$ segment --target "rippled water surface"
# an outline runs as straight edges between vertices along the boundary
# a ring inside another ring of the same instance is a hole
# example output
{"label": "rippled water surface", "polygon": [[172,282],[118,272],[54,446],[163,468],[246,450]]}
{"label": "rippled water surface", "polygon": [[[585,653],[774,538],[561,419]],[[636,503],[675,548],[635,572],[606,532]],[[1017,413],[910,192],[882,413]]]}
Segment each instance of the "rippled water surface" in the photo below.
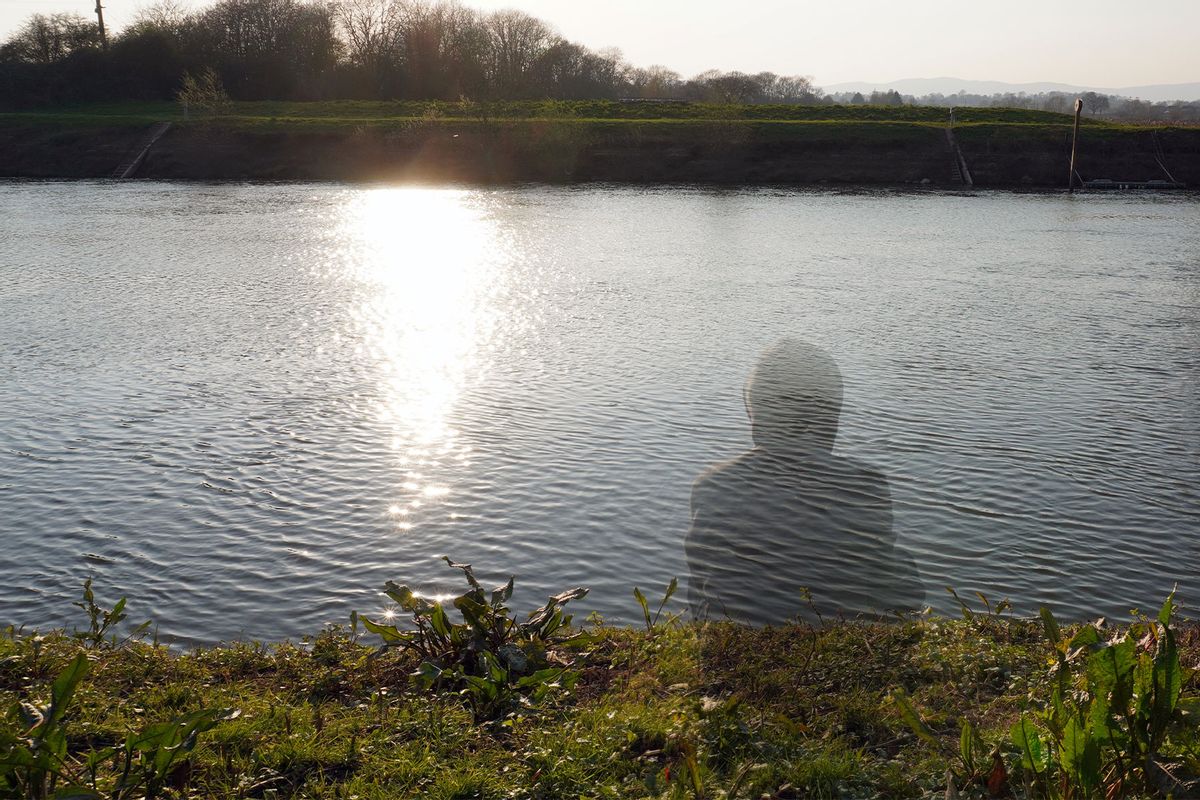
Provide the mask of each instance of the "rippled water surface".
{"label": "rippled water surface", "polygon": [[42,626],[77,621],[71,602],[83,577],[94,574],[101,598],[128,593],[133,614],[156,618],[164,635],[191,641],[297,635],[384,605],[377,589],[391,577],[437,592],[456,585],[438,555],[473,562],[489,580],[516,574],[521,604],[574,584],[593,587],[583,606],[626,621],[637,614],[630,591],[688,576],[683,553],[692,481],[708,466],[749,447],[742,386],[760,351],[788,335],[824,348],[840,365],[846,391],[837,452],[873,465],[891,484],[896,540],[912,554],[933,606],[948,609],[944,585],[1011,598],[1022,612],[1048,601],[1065,616],[1116,614],[1160,600],[1176,581],[1186,601],[1200,602],[1200,207],[1196,196],[977,195],[596,188],[482,190],[314,185],[193,185],[136,183],[0,183],[0,622]]}

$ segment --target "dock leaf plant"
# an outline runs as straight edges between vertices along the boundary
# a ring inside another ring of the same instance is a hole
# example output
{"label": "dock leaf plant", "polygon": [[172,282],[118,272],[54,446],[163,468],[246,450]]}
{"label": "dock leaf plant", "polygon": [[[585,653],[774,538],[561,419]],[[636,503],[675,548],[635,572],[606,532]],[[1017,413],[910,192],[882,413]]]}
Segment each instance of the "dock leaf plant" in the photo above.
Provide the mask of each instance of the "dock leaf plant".
{"label": "dock leaf plant", "polygon": [[[1049,609],[1041,608],[1040,621],[1050,652],[1049,678],[1027,697],[1024,710],[991,749],[992,769],[986,776],[985,743],[969,720],[962,720],[957,758],[958,766],[946,776],[967,786],[987,779],[989,790],[1000,775],[1022,796],[1032,798],[1113,798],[1156,795],[1187,796],[1200,787],[1177,778],[1172,761],[1163,755],[1171,735],[1196,726],[1190,711],[1200,707],[1200,699],[1184,694],[1197,672],[1183,665],[1173,623],[1178,609],[1172,592],[1155,617],[1139,616],[1126,627],[1113,629],[1103,620],[1078,626],[1061,626]],[[936,733],[922,718],[908,695],[900,688],[890,695],[905,724],[919,737],[938,749],[943,746]],[[963,604],[965,618],[969,625],[974,619]],[[1182,738],[1194,742],[1194,733]]]}
{"label": "dock leaf plant", "polygon": [[383,639],[377,654],[396,647],[415,654],[421,661],[411,680],[422,690],[458,693],[466,699],[476,720],[511,720],[515,714],[559,691],[569,691],[579,676],[575,668],[579,651],[593,640],[587,633],[570,628],[572,617],[564,612],[567,602],[586,596],[587,588],[574,588],[555,595],[520,622],[508,605],[513,593],[514,581],[486,592],[470,566],[442,557],[450,567],[461,571],[468,588],[449,603],[454,612],[448,612],[445,604],[422,596],[411,587],[388,581],[384,592],[407,615],[411,624],[406,628],[358,616],[365,628]]}
{"label": "dock leaf plant", "polygon": [[1184,686],[1195,671],[1183,667],[1171,622],[1176,612],[1173,592],[1154,618],[1139,618],[1126,629],[1112,634],[1104,624],[1087,624],[1067,636],[1049,611],[1043,608],[1042,617],[1053,658],[1053,683],[1048,697],[1042,698],[1012,726],[1012,740],[1019,753],[1023,779],[1028,789],[1050,796],[1120,796],[1149,790],[1170,776],[1160,761],[1161,751],[1177,720]]}

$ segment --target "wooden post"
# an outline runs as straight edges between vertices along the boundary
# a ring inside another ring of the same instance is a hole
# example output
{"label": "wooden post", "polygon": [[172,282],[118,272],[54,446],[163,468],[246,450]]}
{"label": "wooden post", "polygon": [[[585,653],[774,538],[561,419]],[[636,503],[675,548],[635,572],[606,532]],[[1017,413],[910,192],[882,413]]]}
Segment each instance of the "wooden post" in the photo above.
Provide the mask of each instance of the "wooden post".
{"label": "wooden post", "polygon": [[1068,192],[1073,194],[1074,188],[1075,176],[1076,152],[1081,112],[1083,105],[1082,99],[1077,98],[1075,102],[1075,111],[1071,153],[1069,178],[1068,183]]}
{"label": "wooden post", "polygon": [[101,4],[101,0],[96,0],[95,12],[98,19],[98,28],[99,36],[102,48],[106,49],[107,45],[106,30],[103,15],[103,7]]}

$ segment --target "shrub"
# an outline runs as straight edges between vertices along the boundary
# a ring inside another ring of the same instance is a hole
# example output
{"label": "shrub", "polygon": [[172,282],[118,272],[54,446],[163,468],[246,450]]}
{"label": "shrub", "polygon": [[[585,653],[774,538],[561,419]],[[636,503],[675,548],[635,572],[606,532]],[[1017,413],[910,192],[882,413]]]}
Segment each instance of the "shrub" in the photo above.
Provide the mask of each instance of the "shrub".
{"label": "shrub", "polygon": [[231,101],[218,74],[210,67],[206,67],[197,77],[185,72],[182,87],[175,97],[183,107],[185,118],[192,109],[213,115],[223,114],[228,108]]}

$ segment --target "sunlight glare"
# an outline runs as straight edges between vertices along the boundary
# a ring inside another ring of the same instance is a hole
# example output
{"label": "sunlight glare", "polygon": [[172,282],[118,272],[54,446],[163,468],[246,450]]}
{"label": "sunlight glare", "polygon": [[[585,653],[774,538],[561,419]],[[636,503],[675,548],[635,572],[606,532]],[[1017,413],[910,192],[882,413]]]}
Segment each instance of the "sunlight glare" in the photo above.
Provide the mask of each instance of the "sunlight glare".
{"label": "sunlight glare", "polygon": [[[378,188],[361,193],[345,210],[346,238],[352,243],[352,276],[365,288],[355,316],[363,332],[368,361],[375,366],[380,389],[375,410],[379,422],[389,427],[387,442],[401,454],[399,463],[428,463],[427,457],[451,458],[465,449],[449,419],[462,392],[485,369],[498,319],[499,296],[504,290],[502,259],[505,253],[494,224],[471,191],[426,188]],[[442,485],[423,486],[411,480],[415,474],[398,483],[398,490],[426,497],[441,497],[450,491]]]}

